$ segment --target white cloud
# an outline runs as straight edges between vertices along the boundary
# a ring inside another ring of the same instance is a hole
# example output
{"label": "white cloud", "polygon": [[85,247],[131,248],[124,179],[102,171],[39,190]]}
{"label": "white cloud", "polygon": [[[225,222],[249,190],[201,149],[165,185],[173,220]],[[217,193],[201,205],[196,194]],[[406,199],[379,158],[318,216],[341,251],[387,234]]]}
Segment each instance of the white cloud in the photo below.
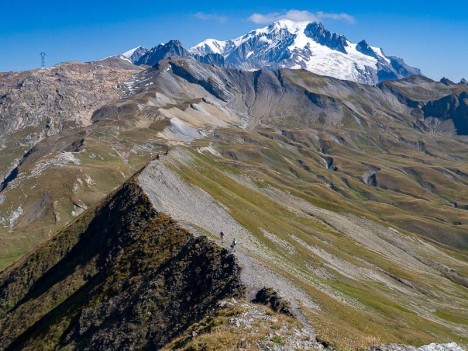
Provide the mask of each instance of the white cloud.
{"label": "white cloud", "polygon": [[350,23],[354,23],[355,21],[354,17],[348,14],[344,13],[328,13],[320,11],[318,12],[301,11],[299,10],[292,9],[284,13],[279,12],[275,12],[266,14],[254,13],[247,19],[253,23],[262,24],[268,24],[276,21],[282,19],[288,19],[294,21],[310,21],[308,22],[320,21],[324,19],[341,20]]}
{"label": "white cloud", "polygon": [[352,16],[346,13],[325,13],[320,11],[316,13],[316,14],[319,19],[326,19],[339,20],[347,22],[352,24],[355,23],[355,18]]}
{"label": "white cloud", "polygon": [[203,12],[198,12],[193,16],[196,18],[200,20],[207,20],[216,21],[222,23],[226,23],[228,20],[227,16],[218,15],[214,14],[207,14]]}

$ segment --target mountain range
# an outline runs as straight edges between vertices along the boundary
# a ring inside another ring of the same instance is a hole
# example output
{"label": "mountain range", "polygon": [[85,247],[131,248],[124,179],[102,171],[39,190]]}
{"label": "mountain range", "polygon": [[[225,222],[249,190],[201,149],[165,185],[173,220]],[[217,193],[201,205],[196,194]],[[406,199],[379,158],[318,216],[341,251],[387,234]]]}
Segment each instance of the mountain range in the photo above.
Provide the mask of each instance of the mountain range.
{"label": "mountain range", "polygon": [[[381,50],[363,43],[355,44],[315,23],[278,22],[231,41],[208,40],[188,50],[175,40],[148,50],[141,47],[95,62],[70,62],[32,71],[0,73],[0,350],[146,350],[215,351],[219,350],[302,351],[463,351],[468,341],[468,84],[442,79],[439,83],[421,75],[379,81],[379,68],[396,76],[402,71]],[[349,74],[352,80],[308,70],[326,66],[326,58],[343,68],[334,73]]]}
{"label": "mountain range", "polygon": [[288,20],[280,20],[268,26],[255,30],[235,39],[222,41],[213,39],[207,39],[189,49],[185,49],[179,41],[172,40],[165,44],[161,44],[149,50],[139,47],[119,56],[138,65],[153,65],[163,58],[171,56],[192,56],[201,62],[213,64],[223,67],[248,70],[288,68],[295,69],[303,69],[319,74],[366,84],[376,84],[384,80],[403,78],[413,75],[421,75],[421,70],[409,66],[400,58],[385,55],[382,49],[368,45],[365,40],[354,44],[342,35],[330,32],[319,22],[296,22]]}

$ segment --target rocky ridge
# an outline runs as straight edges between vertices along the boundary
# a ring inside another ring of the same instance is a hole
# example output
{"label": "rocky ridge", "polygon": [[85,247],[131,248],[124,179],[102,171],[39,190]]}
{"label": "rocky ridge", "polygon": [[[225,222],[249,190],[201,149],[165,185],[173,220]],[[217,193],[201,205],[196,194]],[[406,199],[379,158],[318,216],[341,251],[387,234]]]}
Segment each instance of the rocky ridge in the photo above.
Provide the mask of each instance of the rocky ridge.
{"label": "rocky ridge", "polygon": [[157,349],[185,330],[190,325],[209,314],[219,300],[230,296],[237,297],[242,296],[243,287],[239,279],[239,269],[232,255],[202,237],[196,237],[181,229],[168,217],[155,211],[146,196],[135,182],[129,181],[95,209],[88,211],[50,241],[27,256],[23,260],[0,275],[0,347],[5,350],[34,350],[38,348],[93,350],[102,348],[123,349]]}

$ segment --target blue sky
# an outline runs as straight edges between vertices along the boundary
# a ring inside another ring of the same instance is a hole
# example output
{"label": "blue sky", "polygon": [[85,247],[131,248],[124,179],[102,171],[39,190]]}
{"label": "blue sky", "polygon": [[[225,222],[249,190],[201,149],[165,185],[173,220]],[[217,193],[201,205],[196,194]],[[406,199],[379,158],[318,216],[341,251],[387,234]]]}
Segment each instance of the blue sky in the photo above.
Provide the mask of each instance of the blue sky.
{"label": "blue sky", "polygon": [[252,29],[264,26],[261,22],[284,15],[289,10],[306,11],[322,20],[328,29],[343,34],[355,42],[365,38],[370,45],[382,47],[386,54],[402,57],[408,64],[421,68],[424,74],[437,80],[445,76],[456,81],[468,76],[468,8],[466,0],[402,0],[384,1],[354,0],[262,1],[190,1],[170,0],[166,1],[146,0],[130,1],[52,0],[26,1],[2,1],[0,9],[0,71],[21,70],[35,68],[40,64],[40,52],[45,50],[47,65],[70,60],[86,61],[94,60],[122,52],[138,45],[151,47],[171,39],[180,39],[187,48],[206,38],[227,39],[237,37]]}

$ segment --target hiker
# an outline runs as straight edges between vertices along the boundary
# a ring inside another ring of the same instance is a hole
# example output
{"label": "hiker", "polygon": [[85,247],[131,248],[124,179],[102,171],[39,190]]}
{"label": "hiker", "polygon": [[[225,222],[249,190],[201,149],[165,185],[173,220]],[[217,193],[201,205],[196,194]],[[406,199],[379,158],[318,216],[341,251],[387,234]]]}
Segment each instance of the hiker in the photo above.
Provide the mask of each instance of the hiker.
{"label": "hiker", "polygon": [[237,240],[234,238],[230,247],[232,248],[230,249],[234,251],[237,244]]}
{"label": "hiker", "polygon": [[224,242],[224,232],[222,231],[219,233],[221,241]]}

